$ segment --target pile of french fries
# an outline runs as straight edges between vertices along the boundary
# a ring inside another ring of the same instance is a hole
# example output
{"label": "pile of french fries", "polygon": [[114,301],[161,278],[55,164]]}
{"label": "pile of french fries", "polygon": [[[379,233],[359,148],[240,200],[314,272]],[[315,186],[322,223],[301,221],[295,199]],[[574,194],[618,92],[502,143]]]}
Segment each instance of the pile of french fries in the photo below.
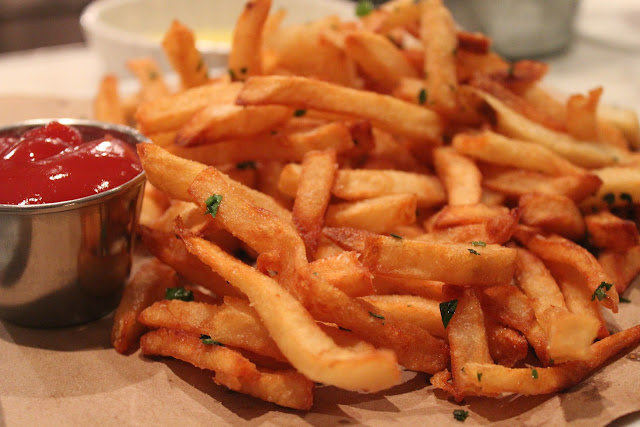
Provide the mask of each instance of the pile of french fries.
{"label": "pile of french fries", "polygon": [[612,333],[603,320],[603,309],[617,313],[621,295],[640,271],[639,215],[640,187],[640,131],[634,111],[600,106],[601,88],[561,99],[541,84],[548,66],[534,61],[509,62],[491,51],[488,37],[459,30],[441,0],[394,0],[348,23],[332,16],[304,25],[283,27],[284,10],[271,11],[270,0],[249,0],[236,24],[226,75],[209,76],[190,29],[175,21],[162,42],[179,80],[179,88],[171,88],[155,62],[144,58],[128,63],[141,88],[132,98],[120,98],[117,78],[106,75],[95,99],[96,118],[134,125],[154,142],[139,145],[139,154],[148,179],[139,234],[151,256],[130,280],[115,316],[112,339],[115,350],[126,354],[139,344],[143,355],[175,357],[212,373],[216,383],[282,406],[310,410],[316,382],[355,391],[379,392],[399,384],[402,369],[428,373],[432,384],[460,401],[466,396],[497,396],[503,393],[550,394],[575,385],[617,353],[640,343],[640,326]]}

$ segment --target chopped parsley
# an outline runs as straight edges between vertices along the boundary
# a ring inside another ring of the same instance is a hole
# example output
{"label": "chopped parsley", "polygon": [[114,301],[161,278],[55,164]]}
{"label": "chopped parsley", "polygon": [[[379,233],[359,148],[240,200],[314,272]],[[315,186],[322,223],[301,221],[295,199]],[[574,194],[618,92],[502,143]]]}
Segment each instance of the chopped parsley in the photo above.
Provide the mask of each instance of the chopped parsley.
{"label": "chopped parsley", "polygon": [[469,248],[468,250],[471,254],[476,255],[480,255],[480,253],[473,249]]}
{"label": "chopped parsley", "polygon": [[474,246],[479,246],[484,247],[486,246],[486,242],[480,241],[473,241],[470,243]]}
{"label": "chopped parsley", "polygon": [[293,114],[296,117],[301,117],[305,115],[307,111],[306,109],[296,109]]}
{"label": "chopped parsley", "polygon": [[610,193],[612,192],[608,193],[607,193],[602,196],[603,202],[604,200],[607,204],[612,205],[615,201],[615,197],[614,193]]}
{"label": "chopped parsley", "polygon": [[228,69],[228,73],[231,81],[236,81],[237,79],[235,72],[233,69]]}
{"label": "chopped parsley", "polygon": [[515,69],[514,64],[510,64],[508,69],[507,71],[508,77],[514,77],[514,75]]}
{"label": "chopped parsley", "polygon": [[211,214],[211,216],[215,218],[222,199],[222,195],[213,194],[208,198],[206,199],[205,204],[207,208],[205,212],[205,216],[207,214]]}
{"label": "chopped parsley", "polygon": [[375,318],[383,320],[385,319],[384,316],[379,315],[372,312],[369,312],[370,315]]}
{"label": "chopped parsley", "polygon": [[453,410],[453,416],[455,420],[462,422],[464,422],[469,415],[469,412],[465,410],[457,409],[455,410]]}
{"label": "chopped parsley", "polygon": [[596,289],[593,294],[590,301],[594,301],[597,297],[598,301],[603,301],[606,297],[606,292],[611,289],[613,285],[603,281]]}
{"label": "chopped parsley", "polygon": [[247,161],[245,162],[241,162],[237,164],[236,163],[236,168],[241,170],[252,169],[256,169],[256,163],[253,161]]}
{"label": "chopped parsley", "polygon": [[223,347],[225,347],[225,345],[224,344],[212,339],[210,336],[202,334],[200,337],[201,342],[206,345],[215,345]]}
{"label": "chopped parsley", "polygon": [[427,92],[424,88],[420,90],[418,94],[418,98],[419,104],[423,105],[426,103],[427,99]]}
{"label": "chopped parsley", "polygon": [[619,298],[619,302],[622,303],[631,303],[631,300],[621,296]]}
{"label": "chopped parsley", "polygon": [[192,301],[194,300],[193,292],[182,287],[178,287],[172,288],[171,287],[166,289],[165,294],[165,299],[169,300],[173,300]]}
{"label": "chopped parsley", "polygon": [[620,199],[627,202],[629,204],[633,203],[632,202],[632,196],[628,193],[624,192],[620,194]]}
{"label": "chopped parsley", "polygon": [[478,372],[477,375],[477,379],[480,383],[483,375],[481,372]]}
{"label": "chopped parsley", "polygon": [[153,71],[150,71],[148,76],[149,80],[156,80],[158,78],[158,74],[155,70],[151,70]]}
{"label": "chopped parsley", "polygon": [[248,68],[246,67],[242,67],[240,70],[241,74],[246,74],[248,70]]}
{"label": "chopped parsley", "polygon": [[369,15],[374,9],[375,8],[373,2],[370,0],[358,0],[357,4],[356,5],[355,12],[358,17],[363,17]]}
{"label": "chopped parsley", "polygon": [[341,326],[338,326],[338,329],[343,331],[352,332],[350,329],[345,328]]}
{"label": "chopped parsley", "polygon": [[390,236],[394,238],[399,240],[403,240],[403,237],[399,235],[392,233],[390,233]]}
{"label": "chopped parsley", "polygon": [[535,369],[532,369],[531,374],[533,379],[538,379],[538,373],[537,369],[533,368]]}
{"label": "chopped parsley", "polygon": [[439,303],[439,307],[444,328],[446,329],[447,326],[455,312],[458,302],[457,298],[450,301]]}

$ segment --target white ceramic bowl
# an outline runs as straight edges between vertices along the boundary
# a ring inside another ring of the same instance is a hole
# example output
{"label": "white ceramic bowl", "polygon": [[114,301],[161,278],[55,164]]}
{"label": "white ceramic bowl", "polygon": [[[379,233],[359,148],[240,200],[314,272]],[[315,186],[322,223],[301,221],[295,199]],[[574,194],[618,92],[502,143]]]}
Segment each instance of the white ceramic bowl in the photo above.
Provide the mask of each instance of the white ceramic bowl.
{"label": "white ceramic bowl", "polygon": [[[83,11],[80,21],[88,46],[98,53],[103,63],[103,71],[121,76],[131,77],[125,66],[126,61],[131,58],[142,57],[153,57],[166,71],[171,69],[161,48],[161,37],[168,28],[173,19],[177,19],[195,31],[197,40],[199,33],[203,35],[198,42],[198,47],[203,54],[205,61],[210,68],[226,66],[229,49],[229,38],[246,1],[239,0],[95,0]],[[272,11],[282,8],[288,11],[283,25],[308,22],[333,14],[348,19],[354,17],[355,3],[345,0],[272,0]],[[227,41],[210,41],[218,36],[223,36]]]}

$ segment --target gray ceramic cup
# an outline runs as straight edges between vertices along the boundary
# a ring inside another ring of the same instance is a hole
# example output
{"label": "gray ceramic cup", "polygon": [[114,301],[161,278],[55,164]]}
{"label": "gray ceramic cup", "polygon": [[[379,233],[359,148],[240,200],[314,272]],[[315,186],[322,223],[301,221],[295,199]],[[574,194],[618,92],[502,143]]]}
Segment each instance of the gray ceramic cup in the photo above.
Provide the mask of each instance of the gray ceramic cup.
{"label": "gray ceramic cup", "polygon": [[[131,267],[135,233],[141,207],[145,180],[144,171],[128,182],[104,192],[74,200],[47,204],[22,206],[0,204],[0,317],[22,326],[39,327],[58,327],[75,325],[99,318],[113,310],[118,303]],[[110,134],[131,145],[150,141],[132,128],[88,120],[74,119],[54,119],[60,123],[78,128],[85,140],[91,140]],[[47,124],[51,119],[38,119],[0,128],[0,137]]]}

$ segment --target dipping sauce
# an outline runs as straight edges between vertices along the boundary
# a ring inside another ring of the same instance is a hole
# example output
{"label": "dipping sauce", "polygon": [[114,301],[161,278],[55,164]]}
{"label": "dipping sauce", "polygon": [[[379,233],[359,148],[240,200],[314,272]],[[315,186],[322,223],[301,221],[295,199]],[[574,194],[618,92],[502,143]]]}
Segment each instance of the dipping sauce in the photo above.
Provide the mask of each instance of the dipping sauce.
{"label": "dipping sauce", "polygon": [[73,200],[99,193],[122,185],[141,173],[142,168],[134,147],[110,135],[85,142],[78,130],[54,121],[44,126],[32,129],[20,135],[8,135],[0,136],[0,204],[21,205],[43,204]]}

